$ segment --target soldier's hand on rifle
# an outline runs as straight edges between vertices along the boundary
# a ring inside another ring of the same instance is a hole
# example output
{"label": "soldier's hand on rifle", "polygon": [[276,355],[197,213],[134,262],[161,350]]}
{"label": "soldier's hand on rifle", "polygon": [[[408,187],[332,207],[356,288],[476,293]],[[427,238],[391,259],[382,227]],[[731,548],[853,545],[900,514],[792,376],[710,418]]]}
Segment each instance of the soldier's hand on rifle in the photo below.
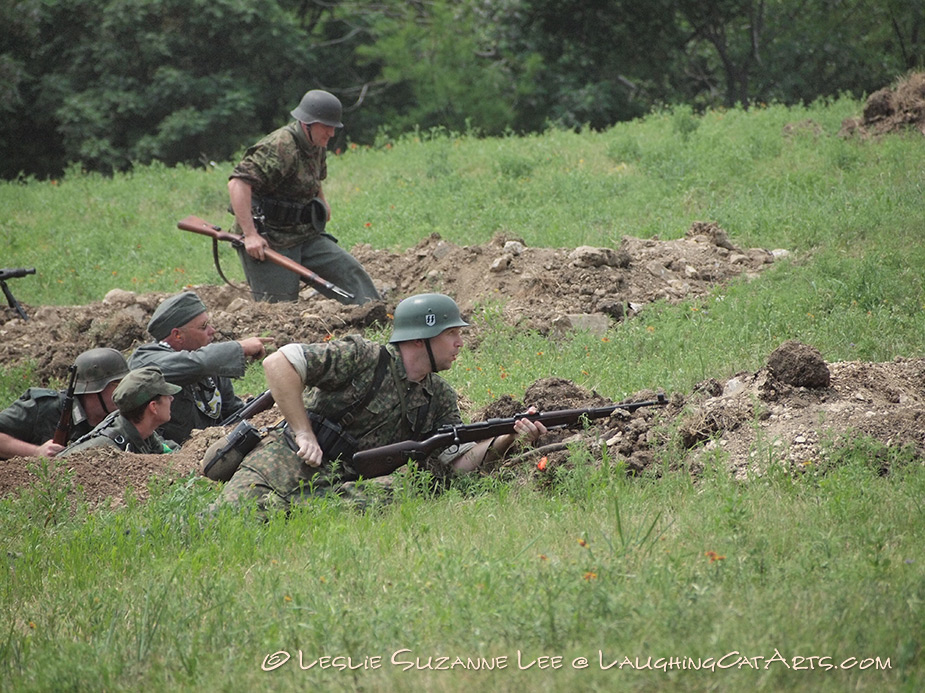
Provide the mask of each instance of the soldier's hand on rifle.
{"label": "soldier's hand on rifle", "polygon": [[[486,452],[486,460],[489,455],[496,455],[501,458],[511,446],[515,444],[530,445],[548,432],[544,423],[525,418],[515,419],[512,433],[496,437]],[[534,414],[538,411],[535,406],[530,406],[526,414]]]}
{"label": "soldier's hand on rifle", "polygon": [[[533,443],[548,431],[544,424],[538,421],[535,421],[525,418],[515,420],[514,427],[514,433],[510,435],[510,440],[508,447],[516,442],[521,442],[527,444]],[[530,406],[526,413],[530,414],[534,414],[538,411],[535,406]]]}
{"label": "soldier's hand on rifle", "polygon": [[322,451],[312,430],[304,430],[294,433],[293,437],[295,441],[299,446],[297,454],[308,466],[317,467],[322,463]]}
{"label": "soldier's hand on rifle", "polygon": [[270,248],[267,239],[258,234],[255,229],[254,234],[245,233],[244,238],[244,246],[247,253],[255,260],[262,261],[265,259],[265,251]]}
{"label": "soldier's hand on rifle", "polygon": [[246,358],[263,358],[266,354],[266,345],[274,343],[275,339],[271,337],[251,337],[239,341],[243,349]]}
{"label": "soldier's hand on rifle", "polygon": [[[516,442],[520,442],[526,445],[534,442],[548,431],[543,423],[525,418],[521,418],[514,421],[512,433],[497,436],[487,441],[483,441],[454,460],[452,464],[455,469],[462,472],[469,472],[474,470],[484,463],[502,458],[508,449]],[[537,411],[535,407],[531,406],[526,413],[533,414]]]}
{"label": "soldier's hand on rifle", "polygon": [[58,453],[62,451],[65,447],[54,442],[52,438],[37,447],[36,456],[49,457],[53,457]]}

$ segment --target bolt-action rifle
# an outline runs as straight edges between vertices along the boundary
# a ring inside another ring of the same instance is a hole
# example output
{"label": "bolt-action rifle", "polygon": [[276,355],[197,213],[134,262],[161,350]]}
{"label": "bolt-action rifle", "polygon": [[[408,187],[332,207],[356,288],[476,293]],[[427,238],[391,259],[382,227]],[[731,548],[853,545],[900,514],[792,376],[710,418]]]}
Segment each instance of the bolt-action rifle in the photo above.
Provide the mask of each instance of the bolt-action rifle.
{"label": "bolt-action rifle", "polygon": [[13,295],[6,282],[7,279],[20,278],[30,274],[35,274],[36,270],[33,268],[5,268],[0,270],[0,285],[10,307],[24,320],[29,320],[25,311]]}
{"label": "bolt-action rifle", "polygon": [[[354,299],[355,295],[341,288],[298,263],[271,249],[264,250],[266,259],[299,275],[304,282],[326,289],[331,292],[348,299]],[[195,216],[189,216],[176,223],[179,229],[213,237],[213,250],[217,249],[217,241],[226,241],[237,247],[243,247],[243,241],[240,236],[221,231],[221,227],[209,223],[202,219]]]}
{"label": "bolt-action rifle", "polygon": [[647,406],[664,406],[669,403],[664,394],[659,393],[656,400],[631,402],[609,405],[604,407],[518,414],[508,418],[496,418],[470,424],[446,425],[439,428],[435,434],[422,441],[410,440],[356,452],[350,464],[354,471],[366,478],[370,478],[387,475],[410,460],[421,461],[434,452],[453,445],[490,439],[513,432],[515,420],[526,419],[542,423],[547,429],[572,427],[589,420],[610,417],[617,409],[632,412]]}
{"label": "bolt-action rifle", "polygon": [[53,438],[53,442],[62,446],[67,446],[70,434],[70,430],[72,418],[72,413],[76,382],[77,369],[76,365],[69,366],[69,383],[66,392],[62,410]]}

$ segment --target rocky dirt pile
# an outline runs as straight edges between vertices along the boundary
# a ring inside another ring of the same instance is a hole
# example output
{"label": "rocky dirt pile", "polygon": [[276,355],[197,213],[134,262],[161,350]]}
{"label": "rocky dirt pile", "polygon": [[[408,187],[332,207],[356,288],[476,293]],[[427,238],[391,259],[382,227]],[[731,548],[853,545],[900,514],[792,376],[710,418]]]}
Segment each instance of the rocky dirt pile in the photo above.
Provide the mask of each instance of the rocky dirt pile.
{"label": "rocky dirt pile", "polygon": [[[482,246],[458,246],[433,235],[400,254],[359,246],[353,249],[385,294],[382,302],[347,308],[306,289],[299,303],[279,305],[255,304],[244,294],[228,286],[195,286],[210,309],[221,338],[232,339],[255,335],[275,336],[277,343],[323,340],[377,324],[387,326],[396,301],[415,292],[440,291],[455,296],[465,315],[486,304],[497,305],[508,323],[555,337],[574,329],[604,330],[614,321],[630,319],[655,300],[677,301],[703,295],[733,278],[756,276],[787,251],[738,248],[715,223],[695,223],[682,240],[624,238],[619,248],[548,249],[527,247],[520,239],[499,237]],[[623,461],[632,473],[659,470],[658,453],[667,446],[685,449],[693,472],[720,449],[734,474],[760,471],[771,449],[776,460],[801,468],[824,456],[826,441],[850,431],[861,432],[889,446],[907,446],[920,456],[925,447],[925,361],[913,359],[884,363],[825,363],[811,346],[788,343],[769,356],[767,366],[754,373],[740,373],[726,381],[709,380],[690,393],[669,393],[670,404],[596,420],[588,428],[552,430],[536,450],[516,454],[498,466],[538,475],[551,474],[558,465],[568,464],[569,446],[577,441],[599,460],[605,445],[612,461]],[[116,290],[89,307],[25,306],[31,319],[22,322],[11,310],[0,310],[0,356],[5,364],[33,359],[38,365],[36,385],[62,379],[77,353],[95,346],[112,346],[126,353],[148,338],[144,327],[163,294],[138,294]],[[121,503],[128,487],[142,499],[152,475],[175,481],[197,471],[203,453],[224,431],[216,428],[198,432],[176,454],[148,456],[93,450],[67,458],[64,470],[89,502]],[[504,396],[480,411],[464,411],[464,417],[473,421],[514,415],[532,404],[542,410],[602,407],[611,402],[568,381],[552,377],[537,380],[519,401]],[[0,460],[0,496],[35,482],[31,459]],[[273,424],[279,417],[275,407],[255,418],[258,426]],[[470,348],[478,348],[478,327],[466,331]],[[657,392],[639,392],[632,400],[652,400]]]}
{"label": "rocky dirt pile", "polygon": [[[648,304],[661,299],[673,301],[705,295],[716,286],[740,276],[754,277],[787,252],[783,250],[739,249],[715,223],[696,222],[683,239],[666,241],[625,237],[619,249],[582,247],[576,249],[532,248],[515,239],[499,237],[486,245],[458,246],[433,235],[400,254],[360,245],[352,249],[383,293],[384,301],[348,307],[324,298],[307,286],[298,304],[255,304],[246,292],[226,285],[193,286],[210,309],[217,339],[237,339],[257,335],[274,337],[279,346],[293,341],[312,342],[357,331],[376,324],[387,326],[396,303],[407,295],[438,290],[454,297],[464,314],[471,315],[478,305],[503,305],[503,318],[512,324],[546,334],[561,334],[575,327],[603,331],[613,322],[635,315]],[[112,290],[99,302],[84,306],[24,306],[30,320],[22,322],[11,308],[0,307],[0,359],[4,364],[35,360],[40,385],[54,378],[63,381],[74,358],[89,347],[109,346],[127,353],[150,338],[144,329],[155,307],[167,294]],[[478,328],[466,330],[471,347],[479,342]]]}
{"label": "rocky dirt pile", "polygon": [[868,97],[861,117],[843,120],[841,134],[867,136],[880,135],[912,129],[925,135],[925,73],[913,73],[901,81],[893,88],[885,88],[877,90]]}

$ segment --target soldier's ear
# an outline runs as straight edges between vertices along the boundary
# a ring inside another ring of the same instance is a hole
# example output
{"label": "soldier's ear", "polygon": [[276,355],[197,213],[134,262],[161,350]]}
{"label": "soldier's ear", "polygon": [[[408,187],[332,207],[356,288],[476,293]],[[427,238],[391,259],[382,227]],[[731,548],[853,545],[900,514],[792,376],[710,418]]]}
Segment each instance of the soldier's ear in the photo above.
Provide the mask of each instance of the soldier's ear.
{"label": "soldier's ear", "polygon": [[176,327],[171,329],[170,333],[165,337],[164,341],[174,346],[182,346],[184,341],[184,337],[182,331]]}

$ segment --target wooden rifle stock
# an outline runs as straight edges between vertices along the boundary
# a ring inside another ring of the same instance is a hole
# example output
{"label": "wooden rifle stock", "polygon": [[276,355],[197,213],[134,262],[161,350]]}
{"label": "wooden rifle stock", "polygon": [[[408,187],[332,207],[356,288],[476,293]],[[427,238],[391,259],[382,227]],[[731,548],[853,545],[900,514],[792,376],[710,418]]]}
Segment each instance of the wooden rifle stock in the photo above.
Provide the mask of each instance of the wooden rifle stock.
{"label": "wooden rifle stock", "polygon": [[53,438],[53,442],[62,446],[66,446],[68,442],[72,417],[72,413],[77,371],[76,365],[69,366],[69,382],[64,401],[63,407]]}
{"label": "wooden rifle stock", "polygon": [[[326,289],[338,295],[348,299],[354,299],[355,295],[341,288],[298,263],[267,247],[264,258],[299,275],[303,281]],[[222,231],[220,227],[213,225],[198,217],[190,215],[177,223],[178,228],[211,237],[215,240],[228,242],[237,247],[243,247],[243,241],[240,236]]]}
{"label": "wooden rifle stock", "polygon": [[443,426],[432,436],[422,441],[410,440],[361,451],[354,454],[350,465],[356,473],[368,478],[386,475],[405,464],[409,459],[420,461],[436,451],[452,445],[484,440],[514,432],[515,420],[526,419],[543,423],[547,429],[574,426],[585,420],[609,417],[618,409],[631,412],[643,407],[668,405],[668,401],[664,394],[659,393],[656,400],[622,403],[597,408],[562,410],[519,414],[509,418],[500,418],[469,424]]}

